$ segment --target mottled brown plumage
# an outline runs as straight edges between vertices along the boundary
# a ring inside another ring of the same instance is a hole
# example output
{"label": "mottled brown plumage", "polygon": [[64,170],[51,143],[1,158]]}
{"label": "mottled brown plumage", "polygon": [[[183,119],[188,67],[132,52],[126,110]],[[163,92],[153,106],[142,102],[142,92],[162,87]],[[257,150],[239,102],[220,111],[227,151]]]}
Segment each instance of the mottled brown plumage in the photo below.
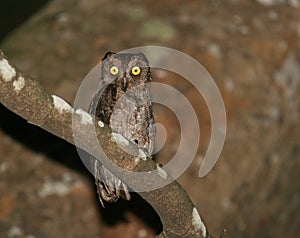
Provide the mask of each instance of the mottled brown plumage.
{"label": "mottled brown plumage", "polygon": [[[98,117],[101,121],[110,126],[113,132],[120,134],[128,140],[137,144],[139,148],[143,150],[146,155],[151,155],[154,144],[155,128],[150,95],[150,88],[151,74],[147,58],[141,53],[134,54],[124,53],[116,54],[109,52],[104,57],[102,61],[102,67],[98,93],[94,97],[90,105],[89,112]],[[117,201],[120,196],[128,200],[130,199],[130,195],[127,186],[118,178],[102,165],[99,161],[94,159],[93,165],[98,195],[103,206],[102,200],[113,202]]]}

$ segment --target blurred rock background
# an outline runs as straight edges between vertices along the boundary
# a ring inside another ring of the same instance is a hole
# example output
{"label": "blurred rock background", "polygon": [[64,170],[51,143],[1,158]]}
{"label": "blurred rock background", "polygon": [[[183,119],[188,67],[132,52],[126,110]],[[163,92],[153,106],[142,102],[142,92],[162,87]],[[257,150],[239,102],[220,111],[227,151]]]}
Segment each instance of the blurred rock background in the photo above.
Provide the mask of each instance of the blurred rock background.
{"label": "blurred rock background", "polygon": [[[300,0],[255,0],[149,1],[84,0],[20,1],[13,0],[0,2],[0,45],[8,57],[26,74],[39,81],[45,88],[72,103],[82,80],[107,51],[118,51],[137,46],[154,45],[170,47],[188,54],[200,62],[214,78],[223,96],[227,112],[228,130],[225,145],[219,161],[211,172],[205,178],[198,178],[199,166],[205,154],[210,137],[210,118],[203,99],[191,85],[174,74],[154,72],[154,81],[162,81],[178,88],[193,104],[200,120],[201,140],[198,153],[191,167],[178,179],[192,198],[212,234],[218,235],[223,228],[227,228],[231,237],[298,237],[300,230],[300,130],[299,126],[300,52]],[[74,147],[55,137],[44,132],[15,115],[0,105],[0,237],[24,237],[28,238],[49,237],[153,237],[161,228],[159,221],[150,207],[137,196],[130,202],[121,201],[116,204],[108,204],[106,210],[99,207],[92,178],[81,162]],[[176,151],[180,133],[177,121],[173,114],[164,107],[155,106],[155,117],[168,131],[167,143],[159,155],[163,159]]]}

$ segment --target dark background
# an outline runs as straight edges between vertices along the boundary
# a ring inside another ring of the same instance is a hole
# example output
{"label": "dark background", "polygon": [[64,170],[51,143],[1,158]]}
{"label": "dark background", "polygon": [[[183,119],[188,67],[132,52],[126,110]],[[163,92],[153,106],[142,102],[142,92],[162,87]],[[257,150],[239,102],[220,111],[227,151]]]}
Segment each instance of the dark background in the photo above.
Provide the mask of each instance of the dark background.
{"label": "dark background", "polygon": [[[223,96],[227,112],[228,130],[224,148],[216,167],[204,178],[198,178],[199,167],[206,151],[210,136],[210,119],[205,103],[195,88],[174,74],[153,72],[154,81],[165,82],[179,89],[193,104],[197,113],[201,130],[201,140],[198,153],[192,165],[178,180],[188,192],[212,234],[218,235],[223,228],[229,229],[229,237],[295,237],[299,234],[300,214],[299,158],[300,150],[299,142],[300,36],[300,1],[271,1],[266,5],[259,1],[240,0],[218,1],[98,1],[94,0],[16,1],[0,2],[0,44],[6,55],[26,74],[37,80],[48,90],[72,103],[82,80],[107,51],[118,51],[133,47],[147,45],[158,45],[173,48],[188,54],[200,62],[214,78]],[[158,219],[148,205],[136,195],[131,202],[121,201],[116,204],[107,204],[106,209],[99,208],[92,178],[81,162],[74,147],[32,125],[0,106],[0,237],[151,237],[161,229]],[[180,133],[176,119],[169,110],[155,105],[155,119],[166,127],[169,139],[158,157],[162,162],[176,151]]]}

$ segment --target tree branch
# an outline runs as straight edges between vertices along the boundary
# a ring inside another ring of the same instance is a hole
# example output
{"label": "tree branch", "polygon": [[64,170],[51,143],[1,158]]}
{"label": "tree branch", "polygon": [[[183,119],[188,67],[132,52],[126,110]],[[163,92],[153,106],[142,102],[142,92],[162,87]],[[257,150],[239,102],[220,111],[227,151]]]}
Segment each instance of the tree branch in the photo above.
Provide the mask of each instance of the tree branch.
{"label": "tree branch", "polygon": [[[149,159],[145,161],[141,160],[137,163],[134,156],[128,154],[115,143],[111,139],[111,131],[107,126],[101,127],[94,123],[94,119],[88,114],[80,109],[75,110],[68,104],[60,98],[49,93],[36,81],[24,76],[22,72],[12,65],[0,49],[0,101],[3,105],[29,122],[36,125],[53,134],[86,151],[102,162],[105,162],[99,154],[94,138],[89,132],[91,128],[96,130],[97,138],[101,141],[101,145],[107,156],[116,165],[129,171],[126,176],[120,178],[125,181],[130,179],[130,171],[151,171],[157,168],[154,161]],[[138,193],[152,205],[159,215],[163,224],[163,232],[156,237],[204,237],[206,238],[211,237],[206,228],[201,220],[198,212],[186,193],[176,181],[165,186],[152,191]],[[79,141],[74,141],[73,133],[84,139]],[[77,123],[72,122],[72,116]]]}

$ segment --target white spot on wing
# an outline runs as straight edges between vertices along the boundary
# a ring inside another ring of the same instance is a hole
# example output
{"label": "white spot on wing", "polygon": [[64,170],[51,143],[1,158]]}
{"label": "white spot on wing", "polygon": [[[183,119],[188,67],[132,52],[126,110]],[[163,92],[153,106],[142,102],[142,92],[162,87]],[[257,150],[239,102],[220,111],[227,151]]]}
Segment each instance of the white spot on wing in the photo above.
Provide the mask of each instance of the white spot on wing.
{"label": "white spot on wing", "polygon": [[4,82],[8,82],[12,80],[16,75],[16,72],[14,68],[10,66],[10,65],[6,59],[2,59],[1,61],[0,59],[0,74],[4,81]]}
{"label": "white spot on wing", "polygon": [[201,219],[199,214],[196,208],[194,206],[192,213],[192,224],[194,228],[194,229],[202,231],[202,236],[205,237],[206,237],[207,233],[206,227],[205,226]]}
{"label": "white spot on wing", "polygon": [[104,127],[104,123],[102,121],[98,121],[98,125],[101,127]]}
{"label": "white spot on wing", "polygon": [[73,112],[73,108],[65,101],[61,98],[55,95],[52,95],[54,106],[59,112],[61,115],[64,112],[68,112],[72,113]]}
{"label": "white spot on wing", "polygon": [[18,92],[24,88],[25,84],[25,79],[21,76],[20,76],[13,82],[14,90]]}
{"label": "white spot on wing", "polygon": [[75,114],[81,115],[81,121],[84,125],[88,125],[88,124],[92,125],[93,124],[93,120],[92,116],[85,111],[81,109],[77,109],[75,112]]}
{"label": "white spot on wing", "polygon": [[167,174],[165,170],[161,168],[157,163],[156,166],[160,177],[164,179],[167,179]]}

